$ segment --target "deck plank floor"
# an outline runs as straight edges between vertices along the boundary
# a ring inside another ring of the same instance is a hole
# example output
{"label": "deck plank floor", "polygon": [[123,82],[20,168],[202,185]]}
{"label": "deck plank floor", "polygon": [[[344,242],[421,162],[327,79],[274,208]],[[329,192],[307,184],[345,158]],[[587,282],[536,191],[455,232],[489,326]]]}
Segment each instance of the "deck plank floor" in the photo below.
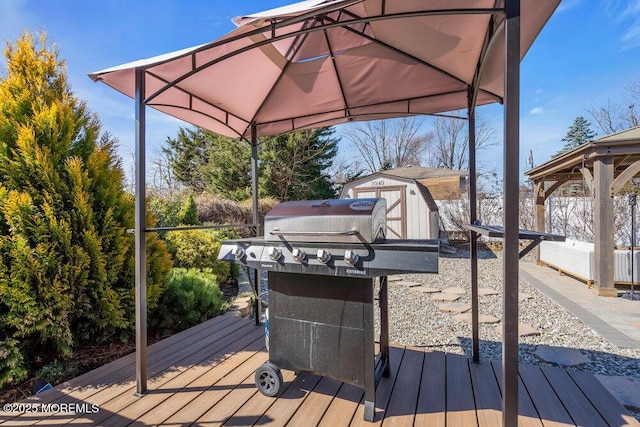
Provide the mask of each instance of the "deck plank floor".
{"label": "deck plank floor", "polygon": [[[248,320],[225,315],[216,318],[150,346],[148,350],[149,392],[143,397],[135,397],[135,355],[126,356],[22,402],[53,405],[74,404],[97,405],[100,411],[80,413],[66,412],[14,413],[0,412],[0,426],[50,425],[103,426],[151,425],[180,426],[239,426],[243,425],[310,426],[495,426],[501,424],[501,364],[495,360],[473,364],[464,356],[395,345],[390,348],[391,368],[390,376],[381,380],[376,391],[376,415],[373,423],[363,422],[363,389],[326,377],[283,370],[284,386],[279,398],[265,397],[256,390],[253,378],[254,370],[269,358],[264,346],[263,330]],[[640,426],[638,422],[600,384],[592,374],[544,366],[520,365],[520,426]]]}

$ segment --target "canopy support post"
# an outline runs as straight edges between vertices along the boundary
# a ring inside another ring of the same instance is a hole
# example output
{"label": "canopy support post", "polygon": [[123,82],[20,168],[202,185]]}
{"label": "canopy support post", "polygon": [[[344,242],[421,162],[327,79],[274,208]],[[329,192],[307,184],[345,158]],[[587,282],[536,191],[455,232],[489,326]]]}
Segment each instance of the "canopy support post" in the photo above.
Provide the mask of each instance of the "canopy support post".
{"label": "canopy support post", "polygon": [[[468,92],[468,116],[469,156],[469,199],[470,223],[475,225],[477,218],[477,183],[476,160],[476,141],[474,93],[476,89],[469,85]],[[473,230],[469,230],[470,246],[471,272],[471,303],[472,307],[471,311],[472,325],[472,356],[473,362],[478,363],[480,358],[479,351],[479,307],[478,284],[478,250],[477,243],[478,235]]]}
{"label": "canopy support post", "polygon": [[[257,127],[255,123],[252,123],[251,128],[251,156],[252,184],[252,203],[253,223],[255,226],[255,237],[260,236],[259,210],[258,197],[258,144]],[[255,319],[256,325],[261,325],[261,319],[262,306],[261,301],[261,270],[257,269],[253,271],[255,275],[254,288],[256,298],[254,308],[256,318]]]}
{"label": "canopy support post", "polygon": [[[544,189],[545,180],[542,180],[534,183],[534,192],[533,197],[535,204],[534,209],[535,231],[546,232],[546,216],[545,203],[546,197]],[[540,253],[540,248],[539,245],[536,249],[536,260],[538,264],[541,264]]]}
{"label": "canopy support post", "polygon": [[135,232],[135,305],[136,327],[136,394],[140,396],[146,393],[147,389],[147,301],[146,233],[146,202],[145,137],[146,118],[145,113],[145,69],[136,67],[135,74]]}
{"label": "canopy support post", "polygon": [[503,329],[502,380],[503,388],[502,398],[503,406],[502,419],[503,427],[518,426],[518,325],[519,269],[519,126],[520,100],[520,0],[506,0],[505,41],[504,116],[504,140],[503,183],[504,193],[503,202],[504,224],[503,273]]}

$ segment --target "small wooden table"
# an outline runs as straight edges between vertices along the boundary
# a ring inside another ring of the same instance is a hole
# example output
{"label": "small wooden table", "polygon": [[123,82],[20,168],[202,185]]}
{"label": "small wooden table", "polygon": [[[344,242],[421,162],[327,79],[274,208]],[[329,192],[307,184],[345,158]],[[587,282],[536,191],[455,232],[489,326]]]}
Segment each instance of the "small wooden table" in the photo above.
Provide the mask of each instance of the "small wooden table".
{"label": "small wooden table", "polygon": [[[565,242],[565,236],[530,230],[519,229],[519,240],[531,240],[531,242],[523,249],[519,252],[519,259],[523,257],[536,247],[539,243],[545,240],[548,241],[552,241]],[[504,238],[504,230],[503,226],[495,225],[472,225],[470,224],[465,226],[469,230],[479,235],[483,235],[489,237]]]}

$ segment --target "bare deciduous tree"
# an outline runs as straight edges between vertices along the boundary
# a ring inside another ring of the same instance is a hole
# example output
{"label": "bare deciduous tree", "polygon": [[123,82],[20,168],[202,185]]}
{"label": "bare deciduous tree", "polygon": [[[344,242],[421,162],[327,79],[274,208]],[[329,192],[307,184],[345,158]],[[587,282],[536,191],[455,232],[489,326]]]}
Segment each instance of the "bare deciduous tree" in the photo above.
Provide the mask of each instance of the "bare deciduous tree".
{"label": "bare deciduous tree", "polygon": [[388,167],[393,168],[414,165],[420,165],[431,141],[432,136],[420,130],[424,120],[414,117],[405,117],[400,119],[372,121],[353,124],[345,130],[343,136],[361,156],[364,170],[373,173]]}
{"label": "bare deciduous tree", "polygon": [[605,134],[609,134],[640,125],[640,112],[636,104],[640,101],[640,80],[632,82],[625,88],[627,92],[623,101],[617,103],[609,100],[605,106],[597,107],[593,106],[587,110],[595,120],[601,131]]}
{"label": "bare deciduous tree", "polygon": [[[439,117],[434,120],[434,139],[431,147],[429,159],[429,166],[453,169],[464,170],[468,169],[468,150],[469,144],[468,121],[449,117]],[[476,151],[482,150],[496,144],[495,138],[497,133],[495,128],[484,121],[477,118],[476,123]]]}

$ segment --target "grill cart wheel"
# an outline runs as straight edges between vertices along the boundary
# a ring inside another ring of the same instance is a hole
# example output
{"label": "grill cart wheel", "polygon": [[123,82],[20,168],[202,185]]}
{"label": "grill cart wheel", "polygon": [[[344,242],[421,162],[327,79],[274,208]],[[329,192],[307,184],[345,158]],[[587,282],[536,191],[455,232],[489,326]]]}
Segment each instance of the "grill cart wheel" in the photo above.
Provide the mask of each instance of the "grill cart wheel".
{"label": "grill cart wheel", "polygon": [[265,363],[258,368],[255,373],[255,383],[259,391],[264,395],[270,397],[278,396],[283,384],[283,378],[279,368],[274,363]]}

